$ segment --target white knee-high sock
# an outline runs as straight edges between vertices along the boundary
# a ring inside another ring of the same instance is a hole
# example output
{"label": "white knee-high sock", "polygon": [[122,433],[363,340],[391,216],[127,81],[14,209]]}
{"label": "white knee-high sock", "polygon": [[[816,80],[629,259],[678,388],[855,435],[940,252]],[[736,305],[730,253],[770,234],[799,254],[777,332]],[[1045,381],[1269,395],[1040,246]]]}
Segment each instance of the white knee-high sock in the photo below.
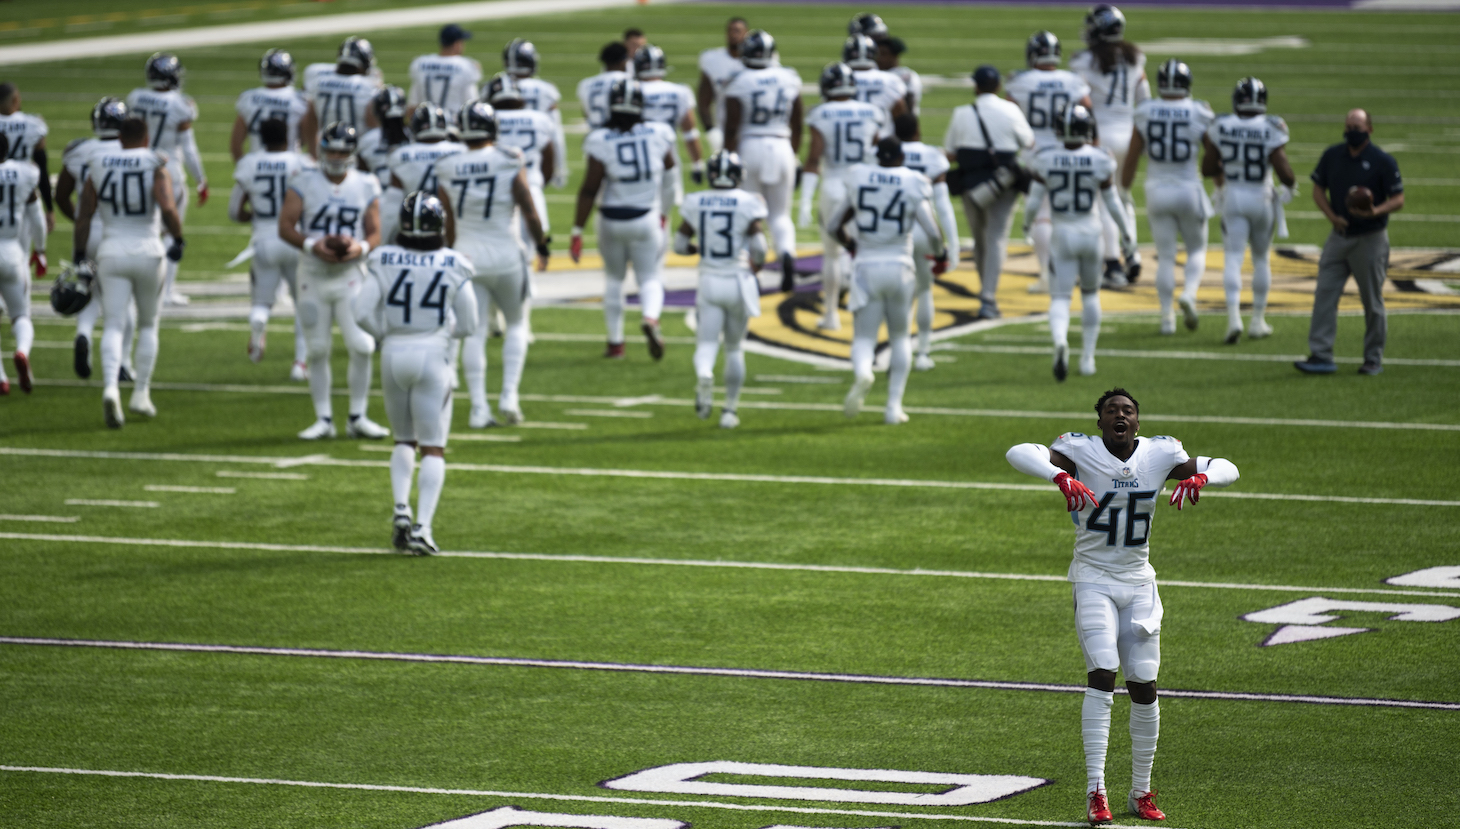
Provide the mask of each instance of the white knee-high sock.
{"label": "white knee-high sock", "polygon": [[655,278],[655,279],[640,282],[640,294],[641,318],[648,320],[658,320],[662,314],[665,298],[665,290],[662,280]]}
{"label": "white knee-high sock", "polygon": [[889,344],[889,378],[887,408],[891,410],[901,406],[911,366],[911,353],[910,338],[904,334],[892,338]]}
{"label": "white knee-high sock", "polygon": [[147,390],[155,367],[158,353],[159,336],[158,327],[155,322],[151,326],[139,329],[137,333],[136,360],[134,377],[136,390]]}
{"label": "white knee-high sock", "polygon": [[1159,700],[1147,705],[1132,702],[1129,727],[1132,746],[1132,790],[1143,794],[1151,790],[1150,783],[1154,758],[1156,752],[1160,720]]}
{"label": "white knee-high sock", "polygon": [[851,360],[855,377],[870,379],[874,377],[873,368],[873,361],[875,349],[875,342],[854,337],[851,348]]}
{"label": "white knee-high sock", "polygon": [[488,360],[486,352],[488,335],[487,325],[480,325],[475,333],[466,338],[463,347],[462,362],[472,408],[479,408],[487,406],[487,384]]}
{"label": "white knee-high sock", "polygon": [[725,365],[725,381],[726,387],[725,408],[732,410],[736,409],[738,405],[738,400],[745,382],[746,370],[744,351],[740,348],[726,350]]}
{"label": "white knee-high sock", "polygon": [[606,279],[603,307],[608,342],[612,344],[620,344],[624,342],[624,320],[623,280]]}
{"label": "white knee-high sock", "polygon": [[429,532],[444,484],[445,466],[444,458],[433,455],[422,456],[417,483],[418,496],[416,522]]}
{"label": "white knee-high sock", "polygon": [[[1042,280],[1048,277],[1050,262],[1053,230],[1052,222],[1036,220],[1031,229],[1031,236],[1039,268],[1039,276]],[[1035,209],[1039,209],[1036,204]]]}
{"label": "white knee-high sock", "polygon": [[713,380],[715,362],[719,346],[718,342],[708,341],[698,341],[693,356],[693,364],[697,379],[702,380]]}
{"label": "white knee-high sock", "polygon": [[1171,245],[1169,250],[1162,245],[1158,243],[1155,280],[1158,296],[1160,312],[1164,316],[1174,311],[1175,273],[1175,244]]}
{"label": "white knee-high sock", "polygon": [[1253,265],[1253,301],[1252,320],[1263,320],[1265,312],[1271,281],[1271,269],[1269,257],[1265,256],[1260,258],[1255,258]]}
{"label": "white knee-high sock", "polygon": [[1087,771],[1087,793],[1105,789],[1104,775],[1114,693],[1086,687],[1082,708],[1082,735]]}
{"label": "white knee-high sock", "polygon": [[34,327],[30,318],[27,316],[12,320],[12,329],[16,342],[15,351],[24,354],[29,355],[32,349],[34,341]]}
{"label": "white knee-high sock", "polygon": [[349,352],[347,379],[349,394],[349,414],[353,417],[366,415],[372,370],[372,354]]}
{"label": "white knee-high sock", "polygon": [[916,323],[918,328],[916,353],[920,355],[927,355],[930,350],[932,321],[934,312],[934,303],[931,289],[919,293],[917,298]]}
{"label": "white knee-high sock", "polygon": [[399,443],[394,446],[390,462],[390,470],[392,490],[394,502],[397,508],[408,505],[416,451],[412,445]]}
{"label": "white knee-high sock", "polygon": [[1071,297],[1051,297],[1049,312],[1049,323],[1052,341],[1056,347],[1068,344],[1068,334],[1071,311]]}
{"label": "white knee-high sock", "polygon": [[332,417],[331,397],[332,383],[332,370],[327,353],[311,354],[309,376],[308,381],[311,398],[318,418],[327,419]]}
{"label": "white knee-high sock", "polygon": [[1185,266],[1183,296],[1194,302],[1203,276],[1206,269],[1207,248],[1205,246],[1188,251],[1187,262]]}
{"label": "white knee-high sock", "polygon": [[1102,316],[1101,312],[1100,295],[1098,291],[1088,292],[1082,292],[1082,348],[1084,356],[1093,356],[1095,352],[1100,330]]}
{"label": "white knee-high sock", "polygon": [[296,315],[294,323],[294,340],[295,344],[294,355],[294,362],[307,363],[308,357],[307,339],[302,324]]}
{"label": "white knee-high sock", "polygon": [[249,319],[251,334],[256,337],[264,333],[270,314],[270,307],[263,305],[253,305],[250,310]]}
{"label": "white knee-high sock", "polygon": [[531,341],[531,320],[532,302],[530,297],[523,300],[521,308],[521,318],[529,339]]}
{"label": "white knee-high sock", "polygon": [[528,330],[525,320],[520,320],[507,326],[502,347],[502,391],[499,400],[516,399],[525,363],[528,346]]}
{"label": "white knee-high sock", "polygon": [[822,281],[823,285],[823,317],[829,320],[837,317],[839,313],[839,302],[841,281],[837,266],[830,261],[832,257],[823,255]]}
{"label": "white knee-high sock", "polygon": [[1234,256],[1231,251],[1227,251],[1224,264],[1223,281],[1228,317],[1228,329],[1241,328],[1240,305],[1241,279],[1241,255],[1240,251]]}
{"label": "white knee-high sock", "polygon": [[136,306],[132,303],[124,320],[124,328],[121,355],[121,365],[131,368],[133,364],[133,353],[136,347],[137,333],[137,325]]}
{"label": "white knee-high sock", "polygon": [[117,376],[122,360],[123,333],[119,327],[111,326],[104,326],[101,338],[100,359],[104,387],[115,387],[118,383]]}

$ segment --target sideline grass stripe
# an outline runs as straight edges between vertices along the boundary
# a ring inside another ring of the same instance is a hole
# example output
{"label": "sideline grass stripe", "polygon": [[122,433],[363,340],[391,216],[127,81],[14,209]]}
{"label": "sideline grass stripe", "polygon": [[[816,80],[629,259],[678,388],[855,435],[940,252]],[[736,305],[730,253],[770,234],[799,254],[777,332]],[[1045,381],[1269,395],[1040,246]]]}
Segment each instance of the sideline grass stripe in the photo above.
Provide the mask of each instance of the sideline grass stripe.
{"label": "sideline grass stripe", "polygon": [[[446,557],[580,563],[668,566],[855,574],[1052,582],[1067,583],[1066,576],[1050,574],[1025,574],[917,569],[905,570],[889,568],[791,563],[748,562],[724,560],[668,559],[648,557],[621,557],[569,554],[456,551],[441,551],[433,555]],[[256,550],[261,551],[399,555],[395,549],[322,545],[295,545],[272,543],[114,537],[0,532],[0,539],[193,548]],[[1449,592],[1384,588],[1320,587],[1307,586],[1158,580],[1160,586],[1287,592],[1369,594],[1407,596],[1430,596],[1460,599],[1460,592]]]}
{"label": "sideline grass stripe", "polygon": [[[1028,826],[1087,827],[1088,823],[1036,820],[969,815],[888,812],[865,810],[844,810],[810,807],[675,800],[516,792],[371,784],[343,783],[204,775],[7,765],[0,765],[0,771],[224,783],[287,786],[368,791],[545,800],[719,809],[737,811],[802,814],[818,814],[925,820],[944,820]],[[1141,829],[1132,825],[1112,825],[1114,829]]]}
{"label": "sideline grass stripe", "polygon": [[[500,465],[452,462],[452,471],[490,472],[501,474],[526,474],[754,483],[770,483],[1005,491],[1014,492],[1050,492],[1056,488],[1048,484],[809,476],[787,476],[763,474],[687,472],[683,471]],[[286,458],[265,456],[201,455],[174,453],[140,453],[0,447],[0,455],[183,462],[267,464],[282,468],[310,465],[344,467],[389,468],[389,461],[378,461],[335,458],[322,454]],[[1422,499],[1219,491],[1205,491],[1202,496],[1239,499],[1449,507],[1460,507],[1460,501]],[[365,444],[358,448],[385,452],[390,446]]]}
{"label": "sideline grass stripe", "polygon": [[[0,636],[0,644],[202,653],[350,659],[423,663],[440,663],[621,672],[904,686],[966,688],[1084,694],[1085,685],[919,677],[910,677],[771,670],[500,657],[226,645]],[[1308,695],[1161,689],[1163,696],[1199,699],[1292,703],[1315,705],[1409,708],[1460,711],[1460,702],[1449,702]]]}

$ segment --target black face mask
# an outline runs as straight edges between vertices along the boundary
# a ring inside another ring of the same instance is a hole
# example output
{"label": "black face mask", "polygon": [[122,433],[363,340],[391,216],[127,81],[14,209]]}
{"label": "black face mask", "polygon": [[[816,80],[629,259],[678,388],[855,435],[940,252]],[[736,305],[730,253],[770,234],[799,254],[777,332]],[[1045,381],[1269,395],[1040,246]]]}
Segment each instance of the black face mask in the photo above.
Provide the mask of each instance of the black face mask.
{"label": "black face mask", "polygon": [[1355,129],[1349,129],[1344,132],[1344,136],[1349,146],[1355,148],[1363,146],[1370,139],[1370,134],[1364,131]]}

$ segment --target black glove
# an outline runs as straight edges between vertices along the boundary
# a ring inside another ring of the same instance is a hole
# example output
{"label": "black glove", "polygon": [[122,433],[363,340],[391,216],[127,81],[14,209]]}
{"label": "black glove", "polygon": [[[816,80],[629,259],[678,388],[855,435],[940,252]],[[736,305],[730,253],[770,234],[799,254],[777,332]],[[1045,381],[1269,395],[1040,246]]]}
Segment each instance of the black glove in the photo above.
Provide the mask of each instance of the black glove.
{"label": "black glove", "polygon": [[173,262],[179,262],[183,257],[185,242],[183,238],[176,238],[169,247],[166,252],[167,259]]}
{"label": "black glove", "polygon": [[550,258],[550,249],[551,237],[547,235],[542,242],[536,245],[536,251],[539,256],[545,258]]}
{"label": "black glove", "polygon": [[705,179],[705,170],[701,167],[696,166],[691,168],[690,176],[692,183],[698,186],[703,186]]}
{"label": "black glove", "polygon": [[804,170],[802,165],[798,163],[796,167],[793,186],[793,189],[800,189]]}

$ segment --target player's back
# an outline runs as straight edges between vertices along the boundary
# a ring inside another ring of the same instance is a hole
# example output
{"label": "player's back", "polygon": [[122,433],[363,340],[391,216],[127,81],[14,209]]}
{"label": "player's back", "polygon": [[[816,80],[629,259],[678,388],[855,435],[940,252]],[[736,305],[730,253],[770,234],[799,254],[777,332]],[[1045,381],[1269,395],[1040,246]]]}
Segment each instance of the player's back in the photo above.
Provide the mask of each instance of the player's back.
{"label": "player's back", "polygon": [[121,149],[120,141],[116,139],[101,139],[94,137],[85,137],[72,140],[63,150],[62,159],[62,167],[69,172],[73,178],[78,196],[84,187],[88,175],[91,157],[101,149]]}
{"label": "player's back", "polygon": [[1233,113],[1217,116],[1206,134],[1220,150],[1226,187],[1229,193],[1235,190],[1267,192],[1271,188],[1270,153],[1289,142],[1288,128],[1280,117],[1264,114],[1245,116]]}
{"label": "player's back", "polygon": [[923,95],[923,84],[919,73],[907,66],[898,65],[888,70],[902,81],[906,90],[906,95],[911,98],[910,112],[915,115],[920,114],[920,105]]}
{"label": "player's back", "polygon": [[451,201],[458,241],[464,248],[491,241],[516,240],[516,225],[513,221],[514,203],[512,189],[513,180],[526,163],[525,155],[516,147],[490,145],[479,149],[469,150],[438,160],[435,172],[440,188],[445,189]]}
{"label": "player's back", "polygon": [[290,180],[302,170],[311,165],[302,154],[292,151],[273,152],[255,151],[244,156],[235,166],[234,179],[247,193],[253,214],[253,235],[255,240],[278,236],[278,218]]}
{"label": "player's back", "polygon": [[524,102],[525,108],[539,112],[546,113],[557,107],[561,100],[561,94],[556,85],[537,77],[515,78]]}
{"label": "player's back", "polygon": [[103,238],[99,251],[99,256],[160,255],[162,251],[160,209],[154,198],[154,184],[157,173],[166,163],[160,154],[150,149],[140,148],[95,151],[90,159],[89,179],[96,193],[96,211],[103,223]]}
{"label": "player's back", "polygon": [[1056,226],[1099,231],[1101,226],[1097,207],[1100,197],[1100,184],[1111,179],[1116,169],[1116,162],[1109,152],[1099,147],[1086,144],[1072,150],[1060,144],[1040,149],[1035,156],[1035,170],[1045,182],[1051,209],[1051,217]]}
{"label": "player's back", "polygon": [[277,119],[286,123],[290,149],[297,149],[299,144],[299,125],[308,104],[301,92],[290,85],[276,88],[264,86],[248,90],[240,94],[235,105],[236,112],[244,121],[250,137],[252,150],[263,149],[259,137],[259,127],[266,120]]}
{"label": "player's back", "polygon": [[595,129],[584,141],[584,154],[597,160],[604,166],[605,178],[601,200],[604,215],[610,218],[632,218],[658,206],[659,184],[664,174],[664,158],[671,150],[663,124],[640,123],[625,131],[608,128]]}
{"label": "player's back", "polygon": [[930,182],[947,173],[951,165],[942,149],[918,141],[902,142],[902,148],[904,155],[904,166],[922,174],[928,178]]}
{"label": "player's back", "polygon": [[386,244],[369,254],[369,268],[380,292],[381,300],[376,309],[386,345],[427,343],[444,348],[449,346],[454,317],[451,312],[458,293],[475,272],[469,259],[449,246],[430,251],[415,250],[392,244]]}
{"label": "player's back", "polygon": [[1061,69],[1047,70],[1030,69],[1017,73],[1010,78],[1006,86],[1006,90],[1011,99],[1022,109],[1035,137],[1036,149],[1058,144],[1053,129],[1055,114],[1089,94],[1088,84],[1074,73]]}
{"label": "player's back", "polygon": [[1134,63],[1127,63],[1118,54],[1115,64],[1108,70],[1103,69],[1097,56],[1089,50],[1076,54],[1070,61],[1070,69],[1080,76],[1088,86],[1096,122],[1102,131],[1129,130],[1132,124],[1136,103],[1136,90],[1143,82],[1146,59],[1144,53],[1137,52]]}
{"label": "player's back", "polygon": [[383,189],[389,186],[390,174],[389,164],[391,152],[402,144],[390,145],[385,143],[384,133],[380,127],[375,127],[360,136],[358,146],[358,159],[377,179]]}
{"label": "player's back", "polygon": [[668,124],[677,131],[680,123],[686,114],[693,111],[695,104],[694,94],[687,86],[659,79],[642,81],[644,105],[643,112],[643,120]]}
{"label": "player's back", "polygon": [[6,135],[9,142],[9,149],[6,158],[29,161],[32,157],[36,143],[48,134],[48,127],[43,119],[39,116],[17,110],[9,114],[0,114],[0,132]]}
{"label": "player's back", "polygon": [[917,225],[916,214],[921,204],[931,198],[931,185],[925,176],[906,167],[883,167],[863,164],[852,167],[847,176],[848,206],[854,209],[853,221],[858,231],[857,261],[880,259],[900,259],[911,265],[913,228]]}
{"label": "player's back", "polygon": [[371,76],[361,74],[349,75],[340,74],[336,71],[320,75],[315,82],[312,97],[318,123],[322,129],[332,123],[339,122],[352,126],[361,131],[365,130],[366,115],[371,105],[371,100],[380,87]]}
{"label": "player's back", "polygon": [[822,162],[824,167],[838,174],[843,173],[853,165],[863,163],[872,158],[877,136],[886,119],[885,111],[877,105],[854,99],[839,101],[827,101],[813,108],[807,116],[807,123],[821,135],[823,140]]}
{"label": "player's back", "polygon": [[738,188],[730,189],[711,189],[687,195],[680,208],[681,215],[694,229],[700,241],[700,256],[699,271],[701,275],[719,277],[736,277],[749,272],[749,261],[747,252],[748,230],[753,222],[767,218],[767,209],[763,197]]}
{"label": "player's back", "polygon": [[400,146],[391,152],[389,162],[391,174],[405,193],[420,191],[435,194],[438,182],[435,171],[436,163],[443,158],[461,153],[465,150],[464,144],[448,141],[440,141],[433,143],[411,143]]}
{"label": "player's back", "polygon": [[890,114],[897,102],[904,101],[907,91],[906,85],[898,76],[891,72],[873,68],[854,70],[853,74],[857,87],[856,99],[879,107]]}
{"label": "player's back", "polygon": [[[541,167],[543,149],[552,144],[555,126],[550,116],[543,112],[525,108],[516,110],[497,110],[498,128],[497,144],[505,146],[512,146],[522,151],[528,173],[529,184],[541,188],[545,184]],[[560,167],[564,159],[555,159],[555,164]]]}
{"label": "player's back", "polygon": [[584,117],[591,129],[599,128],[607,122],[609,116],[608,97],[612,85],[616,80],[630,78],[628,72],[616,71],[605,71],[582,80],[577,89],[577,96],[582,107]]}
{"label": "player's back", "polygon": [[477,60],[461,55],[446,56],[429,54],[416,57],[410,65],[408,73],[412,81],[410,103],[434,102],[453,117],[463,106],[476,98],[477,86],[483,75],[482,67]]}
{"label": "player's back", "polygon": [[1155,574],[1149,563],[1149,542],[1156,502],[1171,471],[1189,459],[1178,439],[1164,436],[1138,438],[1132,457],[1123,461],[1109,452],[1100,436],[1071,432],[1060,436],[1050,448],[1076,464],[1076,478],[1094,493],[1095,502],[1070,515],[1077,529],[1073,560],[1068,577],[1072,581],[1118,584],[1141,584],[1154,580]]}
{"label": "player's back", "polygon": [[147,121],[150,147],[168,156],[169,164],[175,167],[180,167],[179,137],[178,126],[196,120],[198,111],[192,99],[177,89],[163,91],[146,88],[137,88],[128,95],[127,106],[130,113]]}
{"label": "player's back", "polygon": [[40,173],[39,168],[31,162],[12,159],[0,161],[0,240],[8,242],[19,238],[21,225],[24,220],[24,206],[38,186]]}
{"label": "player's back", "polygon": [[1215,117],[1209,105],[1204,101],[1188,97],[1175,99],[1152,99],[1145,101],[1136,108],[1133,120],[1134,129],[1141,133],[1148,162],[1147,182],[1191,182],[1200,180],[1198,162],[1202,144],[1202,137],[1210,127]]}
{"label": "player's back", "polygon": [[791,134],[790,121],[794,103],[800,97],[801,79],[794,69],[780,65],[756,69],[748,68],[736,75],[726,89],[726,97],[738,100],[741,105],[740,137],[768,137],[789,138]]}

